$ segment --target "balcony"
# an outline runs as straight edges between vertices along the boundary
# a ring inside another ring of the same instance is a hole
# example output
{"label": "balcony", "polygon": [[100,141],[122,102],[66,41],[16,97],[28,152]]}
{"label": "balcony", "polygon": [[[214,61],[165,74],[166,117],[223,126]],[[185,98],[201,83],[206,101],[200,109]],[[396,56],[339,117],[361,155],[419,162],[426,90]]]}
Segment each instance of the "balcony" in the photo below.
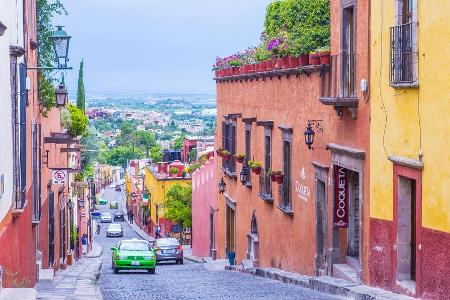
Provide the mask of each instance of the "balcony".
{"label": "balcony", "polygon": [[356,54],[349,54],[345,52],[339,55],[332,55],[330,62],[330,69],[328,74],[324,81],[319,101],[325,105],[332,105],[338,112],[340,116],[343,108],[348,107],[352,113],[352,117],[356,117],[356,108],[358,105],[358,98],[355,85],[356,59]]}
{"label": "balcony", "polygon": [[416,23],[408,23],[406,24],[398,25],[390,28],[390,81],[390,85],[394,87],[417,87],[417,64],[418,60],[415,41]]}

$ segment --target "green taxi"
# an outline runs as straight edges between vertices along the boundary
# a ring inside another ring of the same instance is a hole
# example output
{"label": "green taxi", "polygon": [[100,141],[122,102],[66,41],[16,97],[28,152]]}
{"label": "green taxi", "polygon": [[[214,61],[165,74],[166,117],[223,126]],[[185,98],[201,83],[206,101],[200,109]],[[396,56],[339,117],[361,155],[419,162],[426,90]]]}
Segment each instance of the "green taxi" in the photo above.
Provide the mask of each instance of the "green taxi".
{"label": "green taxi", "polygon": [[155,274],[156,257],[154,251],[149,243],[144,240],[133,239],[129,240],[123,240],[118,242],[117,245],[111,248],[112,252],[112,268],[116,274],[121,270],[129,270],[138,269],[147,270],[151,274]]}
{"label": "green taxi", "polygon": [[108,204],[108,200],[101,198],[98,200],[98,205],[104,205]]}

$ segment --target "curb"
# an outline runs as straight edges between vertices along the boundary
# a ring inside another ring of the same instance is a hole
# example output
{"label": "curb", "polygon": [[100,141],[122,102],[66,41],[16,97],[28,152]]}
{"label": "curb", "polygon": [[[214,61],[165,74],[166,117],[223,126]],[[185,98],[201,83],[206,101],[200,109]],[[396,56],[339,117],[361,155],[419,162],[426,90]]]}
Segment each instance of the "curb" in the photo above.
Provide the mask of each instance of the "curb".
{"label": "curb", "polygon": [[102,247],[95,241],[94,241],[96,244],[98,248],[99,246],[100,250],[99,254],[92,255],[89,253],[84,257],[88,258],[97,258],[101,257],[101,256],[103,253],[103,247]]}
{"label": "curb", "polygon": [[234,271],[279,281],[286,283],[297,285],[317,291],[339,296],[349,297],[348,298],[360,300],[383,299],[415,299],[404,295],[398,294],[378,288],[367,286],[362,284],[349,282],[345,280],[331,277],[329,276],[322,276],[316,277],[298,274],[276,269],[253,268],[247,269],[237,266],[231,266],[225,266],[225,270]]}
{"label": "curb", "polygon": [[195,263],[204,263],[204,262],[203,258],[192,256],[184,256],[184,259]]}

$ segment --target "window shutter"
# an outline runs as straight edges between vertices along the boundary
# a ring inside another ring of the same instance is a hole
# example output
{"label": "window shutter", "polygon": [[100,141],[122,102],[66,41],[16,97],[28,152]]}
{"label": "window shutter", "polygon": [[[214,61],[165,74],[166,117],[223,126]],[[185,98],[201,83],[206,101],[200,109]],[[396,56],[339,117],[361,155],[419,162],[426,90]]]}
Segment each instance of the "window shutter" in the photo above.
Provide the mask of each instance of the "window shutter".
{"label": "window shutter", "polygon": [[20,125],[19,129],[20,143],[19,142],[20,150],[20,184],[21,200],[23,206],[25,202],[26,178],[26,151],[27,147],[26,140],[26,109],[28,98],[26,87],[26,66],[22,62],[19,66],[20,84],[20,108],[19,115]]}

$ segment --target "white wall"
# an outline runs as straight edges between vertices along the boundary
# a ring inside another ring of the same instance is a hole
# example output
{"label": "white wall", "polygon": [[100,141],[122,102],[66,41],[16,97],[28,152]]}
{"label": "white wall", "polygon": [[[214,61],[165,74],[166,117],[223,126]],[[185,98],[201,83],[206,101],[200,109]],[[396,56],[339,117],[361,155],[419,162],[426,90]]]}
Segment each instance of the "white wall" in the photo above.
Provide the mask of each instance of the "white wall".
{"label": "white wall", "polygon": [[[13,180],[12,176],[13,172],[12,151],[12,138],[11,115],[10,61],[9,45],[18,45],[23,47],[23,14],[22,1],[10,0],[0,0],[0,20],[7,28],[0,40],[0,176],[4,175],[5,189],[4,194],[0,196],[0,221],[3,219],[11,206],[13,193]],[[23,62],[23,56],[19,61]]]}

